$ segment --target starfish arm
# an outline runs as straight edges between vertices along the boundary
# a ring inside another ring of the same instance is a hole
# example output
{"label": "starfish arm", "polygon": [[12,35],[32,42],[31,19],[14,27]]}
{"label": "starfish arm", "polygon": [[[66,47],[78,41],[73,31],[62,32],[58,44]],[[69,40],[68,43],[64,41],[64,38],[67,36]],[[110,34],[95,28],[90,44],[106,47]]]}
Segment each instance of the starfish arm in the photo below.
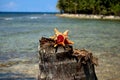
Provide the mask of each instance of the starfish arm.
{"label": "starfish arm", "polygon": [[56,36],[54,35],[55,36],[50,36],[51,39],[55,39]]}
{"label": "starfish arm", "polygon": [[54,31],[56,36],[57,35],[58,37],[58,35],[63,33],[59,32],[55,27]]}
{"label": "starfish arm", "polygon": [[54,47],[55,47],[59,44],[55,44]]}
{"label": "starfish arm", "polygon": [[65,46],[65,43],[63,42],[61,42],[57,44],[64,46]]}
{"label": "starfish arm", "polygon": [[62,42],[55,44],[54,47],[58,46],[59,45],[65,46],[65,43],[63,42]]}
{"label": "starfish arm", "polygon": [[65,44],[74,44],[74,42],[70,40],[66,39],[65,42]]}
{"label": "starfish arm", "polygon": [[63,34],[67,39],[68,35],[69,30],[67,30],[63,33]]}
{"label": "starfish arm", "polygon": [[65,46],[65,44],[66,43],[62,42],[62,45]]}

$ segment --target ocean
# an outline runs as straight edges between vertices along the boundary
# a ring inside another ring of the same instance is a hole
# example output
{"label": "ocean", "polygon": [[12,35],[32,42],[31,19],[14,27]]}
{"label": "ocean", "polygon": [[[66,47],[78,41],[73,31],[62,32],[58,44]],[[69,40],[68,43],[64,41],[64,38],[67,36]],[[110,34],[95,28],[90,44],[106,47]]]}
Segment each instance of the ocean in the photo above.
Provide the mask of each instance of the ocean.
{"label": "ocean", "polygon": [[[88,19],[84,19],[64,18],[55,16],[55,13],[0,13],[0,79],[15,79],[36,80],[37,76],[39,72],[38,63],[38,51],[39,39],[42,37],[49,37],[53,35],[54,35],[54,28],[57,28],[59,31],[64,32],[65,30],[69,30],[69,39],[73,41],[74,41],[74,48],[83,49],[83,48],[87,50],[92,52],[96,57],[98,57],[100,65],[96,68],[96,72],[99,80],[107,80],[120,79],[119,77],[120,71],[119,72],[120,64],[120,21],[118,20],[102,20]],[[110,74],[114,73],[113,74],[113,75]]]}

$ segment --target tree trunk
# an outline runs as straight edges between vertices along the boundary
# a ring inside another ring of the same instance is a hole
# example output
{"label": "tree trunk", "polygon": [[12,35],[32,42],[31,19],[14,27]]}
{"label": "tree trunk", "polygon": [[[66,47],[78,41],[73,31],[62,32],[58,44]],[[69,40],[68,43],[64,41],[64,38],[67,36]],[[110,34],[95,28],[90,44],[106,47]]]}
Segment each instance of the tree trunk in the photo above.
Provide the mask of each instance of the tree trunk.
{"label": "tree trunk", "polygon": [[[83,63],[84,59],[83,60],[81,63],[81,59],[79,58],[77,57],[79,56],[73,55],[74,51],[72,46],[70,45],[60,46],[60,45],[56,47],[54,47],[55,41],[50,39],[51,38],[41,38],[40,42],[39,55],[39,67],[40,73],[38,77],[38,80],[97,80],[97,79],[94,69],[94,65],[92,65],[91,64],[90,59],[89,60],[86,64]],[[89,69],[90,67],[90,65],[92,66],[91,70]],[[93,78],[94,77],[96,78]]]}

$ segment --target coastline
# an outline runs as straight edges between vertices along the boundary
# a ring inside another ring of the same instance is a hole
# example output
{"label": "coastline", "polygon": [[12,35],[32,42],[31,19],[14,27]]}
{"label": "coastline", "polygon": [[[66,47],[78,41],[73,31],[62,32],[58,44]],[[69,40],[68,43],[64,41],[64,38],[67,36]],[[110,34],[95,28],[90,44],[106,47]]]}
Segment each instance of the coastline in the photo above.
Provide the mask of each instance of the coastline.
{"label": "coastline", "polygon": [[111,15],[107,16],[103,15],[94,15],[90,14],[92,15],[84,14],[56,14],[56,16],[61,17],[73,18],[84,19],[101,19],[108,20],[106,19],[113,20],[120,20],[120,16],[115,16]]}

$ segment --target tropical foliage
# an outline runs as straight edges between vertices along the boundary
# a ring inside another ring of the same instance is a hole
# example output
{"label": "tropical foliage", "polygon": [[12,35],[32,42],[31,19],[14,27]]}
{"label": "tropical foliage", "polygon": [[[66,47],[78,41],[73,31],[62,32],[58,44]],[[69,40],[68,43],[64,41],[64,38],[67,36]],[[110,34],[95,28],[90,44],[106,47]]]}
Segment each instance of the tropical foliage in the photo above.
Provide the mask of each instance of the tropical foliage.
{"label": "tropical foliage", "polygon": [[58,0],[57,7],[60,11],[62,13],[70,13],[74,14],[72,13],[83,14],[95,14],[110,15],[119,15],[120,17],[120,1],[118,0]]}

